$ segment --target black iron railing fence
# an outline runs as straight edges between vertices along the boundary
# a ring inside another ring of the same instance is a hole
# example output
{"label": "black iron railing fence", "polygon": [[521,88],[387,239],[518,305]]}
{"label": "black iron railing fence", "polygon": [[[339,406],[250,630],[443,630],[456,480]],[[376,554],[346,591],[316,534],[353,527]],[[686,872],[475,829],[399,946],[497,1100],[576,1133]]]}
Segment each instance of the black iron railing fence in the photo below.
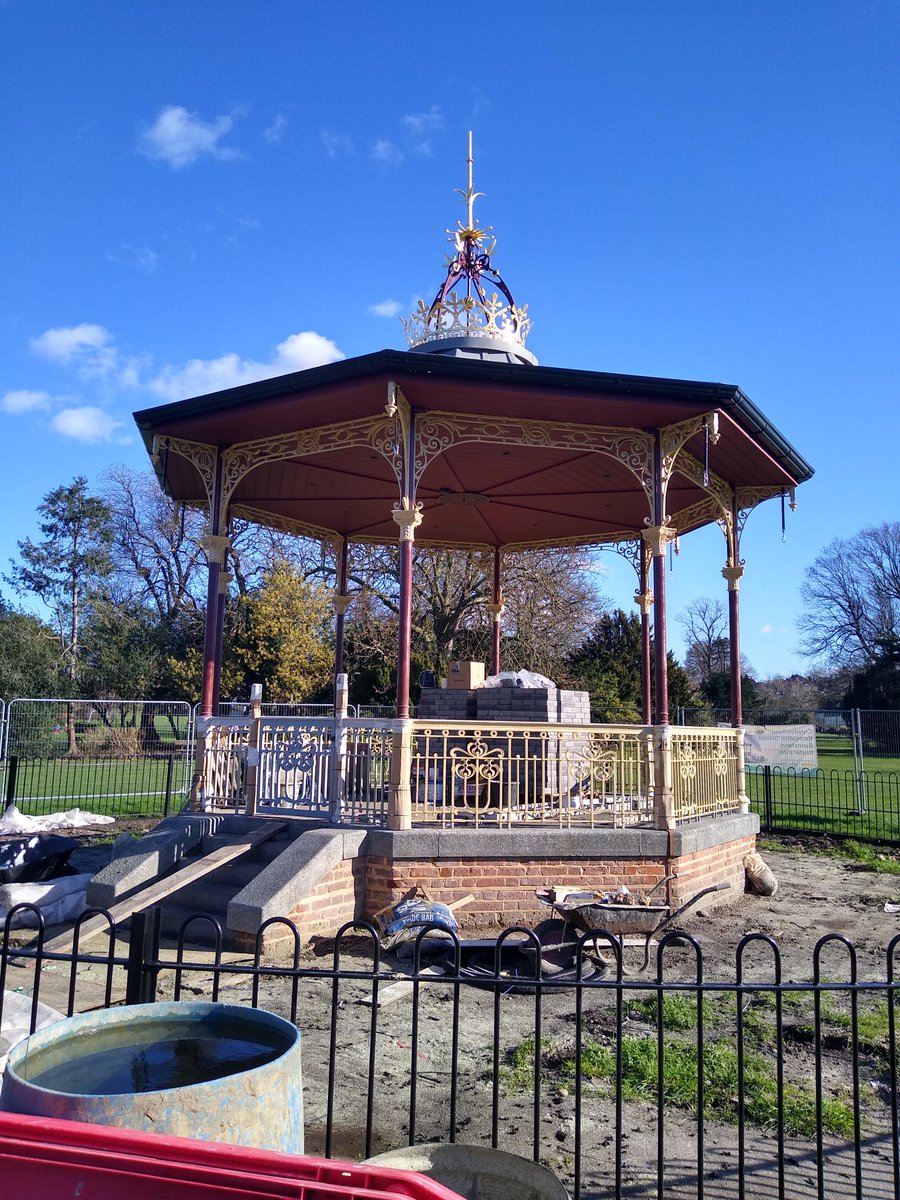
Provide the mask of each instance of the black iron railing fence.
{"label": "black iron railing fence", "polygon": [[[553,977],[532,931],[510,928],[486,948],[491,967],[472,979],[456,940],[449,941],[441,975],[416,952],[403,983],[381,954],[371,925],[347,925],[317,959],[302,954],[298,930],[281,919],[260,928],[255,952],[242,958],[224,954],[218,924],[204,915],[186,923],[174,945],[161,947],[158,911],[133,916],[125,952],[110,937],[108,950],[91,954],[77,948],[68,954],[46,952],[41,932],[29,946],[14,945],[8,922],[0,952],[0,995],[23,990],[42,1000],[67,1011],[161,998],[224,1000],[281,1011],[302,1029],[307,1152],[355,1160],[387,1148],[425,1141],[460,1141],[510,1150],[543,1161],[561,1176],[574,1197],[744,1198],[854,1197],[861,1200],[900,1196],[896,995],[897,936],[887,948],[882,978],[862,979],[854,945],[836,933],[820,939],[804,982],[784,978],[780,950],[772,938],[750,933],[739,943],[729,979],[717,978],[698,941],[669,933],[660,940],[653,978],[628,975],[628,952],[605,934],[586,935],[576,978]],[[515,942],[534,946],[534,973],[512,978],[504,970],[506,949]],[[185,950],[185,938],[204,930],[215,943],[207,953]],[[289,939],[276,959],[262,944],[277,931]]]}
{"label": "black iron railing fence", "polygon": [[837,770],[793,770],[774,767],[759,767],[746,770],[746,784],[752,810],[759,815],[763,833],[813,833],[900,845],[900,772]]}

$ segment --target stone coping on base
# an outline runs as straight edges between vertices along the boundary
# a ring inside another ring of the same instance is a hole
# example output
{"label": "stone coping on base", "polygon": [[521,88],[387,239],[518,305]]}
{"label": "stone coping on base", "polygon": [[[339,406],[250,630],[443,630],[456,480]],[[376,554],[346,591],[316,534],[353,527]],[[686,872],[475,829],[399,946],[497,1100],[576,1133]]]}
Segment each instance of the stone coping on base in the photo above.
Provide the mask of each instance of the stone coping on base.
{"label": "stone coping on base", "polygon": [[400,861],[417,859],[592,858],[620,858],[679,857],[756,835],[761,824],[757,814],[738,814],[705,818],[669,831],[643,827],[620,829],[608,828],[534,829],[510,828],[449,830],[425,828],[400,831],[372,830],[365,837],[361,853]]}

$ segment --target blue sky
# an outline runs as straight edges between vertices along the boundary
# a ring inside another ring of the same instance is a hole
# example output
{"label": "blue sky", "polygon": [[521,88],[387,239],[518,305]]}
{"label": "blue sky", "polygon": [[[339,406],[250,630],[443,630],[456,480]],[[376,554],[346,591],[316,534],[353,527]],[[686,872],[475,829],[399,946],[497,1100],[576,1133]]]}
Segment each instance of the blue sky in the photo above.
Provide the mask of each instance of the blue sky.
{"label": "blue sky", "polygon": [[[781,541],[779,504],[759,508],[744,534],[743,648],[760,676],[803,669],[795,626],[803,571],[828,542],[897,514],[898,242],[900,7],[894,1],[758,0],[753,3],[591,3],[446,6],[357,3],[58,3],[0,0],[3,230],[0,239],[0,429],[2,436],[0,562],[34,529],[34,511],[45,492],[83,472],[95,485],[111,463],[147,464],[130,412],[253,378],[405,344],[396,314],[434,292],[443,272],[444,232],[464,211],[453,189],[465,185],[465,131],[474,129],[479,218],[498,234],[495,262],[534,321],[528,347],[547,365],[737,383],[816,468]],[[724,596],[722,536],[714,529],[685,539],[669,581],[671,619],[698,595]],[[607,594],[629,607],[634,577],[615,555],[608,555]]]}

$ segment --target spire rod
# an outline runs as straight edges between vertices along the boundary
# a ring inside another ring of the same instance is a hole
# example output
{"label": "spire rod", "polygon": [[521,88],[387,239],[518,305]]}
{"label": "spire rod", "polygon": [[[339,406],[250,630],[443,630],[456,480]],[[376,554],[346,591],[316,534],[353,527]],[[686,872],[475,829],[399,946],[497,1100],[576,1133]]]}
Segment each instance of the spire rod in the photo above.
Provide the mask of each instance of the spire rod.
{"label": "spire rod", "polygon": [[473,135],[471,129],[468,133],[467,179],[468,185],[466,191],[455,189],[456,193],[463,197],[467,206],[467,224],[463,232],[478,232],[474,220],[473,208],[475,199],[483,196],[486,194],[473,191]]}

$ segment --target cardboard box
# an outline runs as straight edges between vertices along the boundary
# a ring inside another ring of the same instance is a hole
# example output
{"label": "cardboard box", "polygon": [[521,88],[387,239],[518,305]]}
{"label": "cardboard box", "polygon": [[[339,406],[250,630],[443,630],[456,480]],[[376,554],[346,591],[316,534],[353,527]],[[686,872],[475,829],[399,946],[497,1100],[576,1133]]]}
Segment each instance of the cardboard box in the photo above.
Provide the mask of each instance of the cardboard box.
{"label": "cardboard box", "polygon": [[469,690],[479,688],[483,685],[485,678],[485,663],[465,660],[455,660],[450,663],[448,682],[449,689],[456,690],[462,689]]}

